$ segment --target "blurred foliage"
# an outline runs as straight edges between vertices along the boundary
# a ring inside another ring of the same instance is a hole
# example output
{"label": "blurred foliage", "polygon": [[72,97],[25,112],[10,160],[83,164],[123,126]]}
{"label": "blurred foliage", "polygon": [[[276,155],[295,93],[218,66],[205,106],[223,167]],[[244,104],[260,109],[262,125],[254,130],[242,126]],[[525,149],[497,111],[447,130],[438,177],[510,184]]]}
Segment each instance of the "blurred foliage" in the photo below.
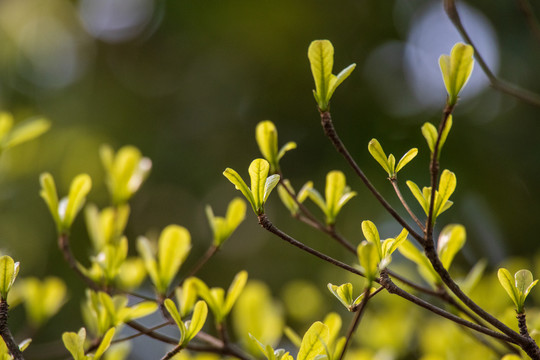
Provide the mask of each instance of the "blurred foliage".
{"label": "blurred foliage", "polygon": [[[399,204],[384,176],[366,149],[371,138],[377,138],[399,155],[418,145],[418,158],[399,173],[423,184],[428,182],[427,162],[431,153],[422,140],[421,124],[436,123],[446,96],[441,80],[440,104],[430,107],[415,97],[409,69],[403,59],[416,23],[438,2],[425,0],[361,1],[350,0],[334,3],[318,0],[260,2],[132,0],[5,0],[0,3],[0,110],[12,111],[14,130],[36,114],[50,119],[52,129],[37,140],[3,152],[0,164],[0,250],[23,264],[20,276],[50,274],[64,278],[71,303],[32,336],[35,343],[26,351],[32,359],[40,357],[38,343],[59,338],[65,329],[78,329],[81,323],[79,304],[84,300],[83,286],[57,252],[56,231],[39,196],[39,173],[50,170],[63,194],[76,174],[87,172],[92,178],[93,188],[87,199],[101,208],[107,204],[112,180],[102,167],[99,148],[107,142],[115,148],[134,143],[152,162],[152,171],[141,191],[132,199],[130,219],[126,227],[130,255],[135,255],[135,240],[140,234],[156,240],[161,229],[174,222],[187,226],[193,240],[192,255],[181,269],[189,268],[214,240],[204,215],[205,203],[223,213],[234,192],[220,173],[228,166],[242,170],[258,154],[254,128],[263,119],[273,119],[282,139],[294,141],[299,148],[282,159],[278,166],[296,190],[309,180],[322,190],[328,171],[340,168],[358,195],[341,211],[336,227],[356,245],[361,239],[360,220],[368,216],[387,234],[400,231],[362,187],[321,134],[318,116],[310,91],[313,87],[306,50],[313,38],[328,38],[340,51],[335,64],[337,70],[356,62],[356,68],[333,98],[332,111],[343,140],[384,195]],[[459,104],[441,162],[456,172],[460,184],[453,195],[454,207],[439,218],[440,225],[458,221],[466,226],[468,240],[451,271],[464,276],[479,258],[488,258],[490,270],[512,255],[530,256],[540,252],[534,240],[540,209],[536,204],[540,196],[540,167],[532,166],[539,159],[537,110],[485,87]],[[353,280],[281,243],[258,227],[251,213],[200,277],[213,276],[212,285],[227,286],[234,274],[244,268],[271,286],[273,293],[282,295],[287,322],[300,333],[331,308],[347,313],[325,287],[328,282],[340,284]],[[467,353],[473,358],[489,358],[482,346],[455,326],[429,317],[399,300],[382,294],[376,306],[365,315],[356,339],[363,348],[349,352],[349,359],[417,358],[448,359]],[[513,2],[495,5],[474,0],[466,3],[483,13],[495,32],[500,75],[530,89],[540,90],[536,65],[540,51]],[[338,248],[330,239],[291,220],[288,212],[273,195],[265,208],[280,225],[312,246],[351,262],[355,257]],[[475,299],[497,314],[505,314],[513,324],[512,306],[491,270],[485,280],[474,290]],[[72,226],[73,253],[84,260],[92,241],[79,217]],[[503,264],[513,273],[527,267],[538,277],[540,256],[528,267],[529,258]],[[22,305],[10,314],[15,333],[25,335]],[[540,331],[540,315],[531,309],[529,323]],[[426,332],[410,339],[420,318]],[[540,303],[538,288],[532,289],[528,302]],[[439,40],[452,37],[456,35],[435,32],[428,34]],[[115,199],[120,203],[132,194],[125,188]],[[207,359],[199,355],[179,354],[178,359]],[[15,285],[10,296],[25,293]],[[393,49],[389,56],[378,57],[385,49]],[[296,296],[308,299],[299,307]],[[133,272],[140,272],[141,264],[133,264]],[[403,102],[409,110],[396,111]]]}

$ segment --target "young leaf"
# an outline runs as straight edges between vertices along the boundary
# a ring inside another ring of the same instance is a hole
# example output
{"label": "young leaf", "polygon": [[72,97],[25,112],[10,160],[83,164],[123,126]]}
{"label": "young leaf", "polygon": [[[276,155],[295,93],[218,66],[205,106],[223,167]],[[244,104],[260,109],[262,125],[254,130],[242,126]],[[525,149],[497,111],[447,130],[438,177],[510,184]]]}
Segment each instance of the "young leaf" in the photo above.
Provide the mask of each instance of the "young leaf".
{"label": "young leaf", "polygon": [[223,312],[225,315],[229,313],[233,306],[243,289],[247,281],[248,275],[247,271],[241,271],[236,275],[231,284],[228,290],[223,309]]}
{"label": "young leaf", "polygon": [[369,142],[368,146],[368,150],[372,156],[383,168],[388,174],[390,177],[392,174],[392,170],[389,166],[387,157],[382,147],[377,139],[373,139]]}
{"label": "young leaf", "polygon": [[497,275],[500,283],[505,290],[516,306],[518,313],[522,313],[522,307],[523,305],[521,301],[521,297],[515,284],[514,285],[514,280],[508,270],[504,268],[500,268]]}
{"label": "young leaf", "polygon": [[278,137],[277,130],[272,121],[266,120],[258,123],[256,127],[256,141],[263,156],[270,164],[274,171],[278,168],[278,161],[277,157],[278,149]]}
{"label": "young leaf", "polygon": [[57,226],[57,230],[59,230],[61,226],[58,211],[58,197],[54,180],[50,173],[44,173],[40,175],[40,184],[41,186],[40,195],[43,199],[47,205],[55,223]]}
{"label": "young leaf", "polygon": [[19,262],[15,262],[11,257],[7,256],[0,256],[0,295],[2,300],[6,300],[9,292],[11,288],[14,283],[19,271]]}
{"label": "young leaf", "polygon": [[59,216],[62,222],[62,228],[65,230],[70,228],[77,214],[80,210],[84,204],[87,195],[91,188],[92,184],[91,178],[86,174],[81,174],[76,176],[71,183],[69,194],[67,200],[67,204],[63,212],[60,208],[59,212]]}
{"label": "young leaf", "polygon": [[164,300],[164,305],[167,310],[177,325],[179,329],[180,333],[180,338],[179,343],[183,343],[186,333],[186,328],[184,322],[183,322],[176,306],[172,300],[168,298]]}
{"label": "young leaf", "polygon": [[524,304],[526,298],[531,290],[536,284],[539,280],[534,280],[532,274],[529,270],[523,269],[516,272],[515,277],[515,284],[517,289],[520,294],[521,303]]}
{"label": "young leaf", "polygon": [[357,248],[357,253],[359,262],[363,269],[364,269],[365,275],[368,281],[374,281],[377,276],[378,272],[378,268],[380,260],[379,254],[375,244],[371,242],[363,241]]}
{"label": "young leaf", "polygon": [[70,332],[64,332],[62,336],[63,343],[66,348],[71,354],[74,360],[85,360],[84,347],[84,343],[86,339],[86,332],[85,328],[81,328],[78,333]]}
{"label": "young leaf", "polygon": [[285,154],[285,153],[289,151],[297,148],[297,144],[296,143],[291,141],[292,142],[288,142],[280,148],[280,149],[277,156],[278,162]]}
{"label": "young leaf", "polygon": [[175,290],[177,300],[180,308],[180,313],[181,317],[187,316],[192,310],[195,304],[197,297],[197,289],[193,281],[194,278],[187,278],[183,283],[181,287],[177,287],[176,292]]}
{"label": "young leaf", "polygon": [[333,69],[334,53],[334,48],[330,41],[326,40],[316,40],[311,43],[308,50],[308,57],[310,62],[312,74],[315,82],[316,89],[314,93],[319,105],[319,107],[322,111],[326,111],[328,107],[328,101],[327,96]]}
{"label": "young leaf", "polygon": [[453,106],[457,102],[458,96],[462,88],[466,83],[471,75],[474,63],[473,55],[474,51],[472,46],[461,43],[456,43],[452,49],[450,55],[440,55],[439,62],[444,82],[448,93],[448,105]]}
{"label": "young leaf", "polygon": [[110,346],[115,333],[115,328],[112,328],[107,331],[102,339],[100,344],[94,355],[93,360],[99,360],[104,353],[109,347]]}
{"label": "young leaf", "polygon": [[346,283],[339,286],[328,283],[327,287],[332,294],[350,311],[353,304],[353,287],[351,283]]}
{"label": "young leaf", "polygon": [[249,172],[251,180],[251,191],[253,195],[255,205],[257,209],[257,214],[262,213],[262,207],[264,203],[265,188],[266,182],[268,175],[269,169],[269,165],[267,161],[262,159],[256,159],[249,165]]}
{"label": "young leaf", "polygon": [[441,282],[440,278],[427,258],[424,253],[420,252],[410,241],[407,240],[402,242],[398,250],[404,257],[408,259],[417,264],[417,267],[420,274],[429,284],[436,288]]}
{"label": "young leaf", "polygon": [[290,193],[295,194],[294,190],[291,185],[289,179],[283,179],[283,186],[278,186],[278,194],[282,202],[285,206],[291,213],[293,216],[297,214],[299,209],[298,205],[290,194]]}
{"label": "young leaf", "polygon": [[228,167],[222,174],[234,185],[236,189],[241,191],[251,205],[255,213],[257,213],[257,209],[253,195],[250,189],[246,184],[239,174],[234,170]]}
{"label": "young leaf", "polygon": [[263,201],[264,204],[266,202],[271,192],[276,186],[279,183],[280,177],[277,173],[268,177],[265,182]]}
{"label": "young leaf", "polygon": [[355,68],[356,64],[353,63],[344,69],[336,76],[332,75],[330,82],[330,85],[328,90],[327,97],[328,101],[330,100],[336,88],[347,78],[348,78]]}
{"label": "young leaf", "polygon": [[464,226],[457,224],[452,224],[444,227],[439,236],[437,247],[438,253],[442,263],[445,268],[448,269],[452,262],[454,257],[457,253],[462,248],[465,243],[466,237],[466,232]]}
{"label": "young leaf", "polygon": [[415,183],[409,180],[406,183],[409,188],[411,192],[414,196],[423,209],[426,214],[428,213],[429,209],[429,204],[428,202],[419,188]]}
{"label": "young leaf", "polygon": [[362,222],[361,226],[362,230],[364,236],[368,242],[373,243],[376,248],[379,255],[379,260],[382,259],[383,253],[382,255],[382,250],[380,238],[379,233],[374,223],[368,220]]}
{"label": "young leaf", "polygon": [[182,345],[185,345],[194,338],[197,334],[203,327],[207,317],[208,309],[207,305],[204,301],[200,300],[195,305],[191,321],[188,326],[184,340]]}
{"label": "young leaf", "polygon": [[328,326],[318,321],[311,325],[311,326],[304,335],[297,357],[297,360],[313,360],[319,355],[324,354],[325,350],[325,346],[328,342],[329,338],[329,331]]}
{"label": "young leaf", "polygon": [[48,131],[51,125],[50,121],[44,118],[36,118],[27,120],[19,124],[13,129],[7,135],[2,141],[1,145],[2,149],[8,149],[27,141],[31,140],[38,137],[47,131]]}
{"label": "young leaf", "polygon": [[405,153],[399,161],[395,169],[395,173],[397,173],[406,165],[415,158],[418,153],[418,149],[416,148],[412,148],[414,149],[410,149],[406,154]]}
{"label": "young leaf", "polygon": [[190,251],[191,247],[191,239],[188,230],[183,227],[175,225],[169,225],[161,233],[158,243],[158,268],[160,281],[157,285],[158,291],[162,294],[164,294]]}
{"label": "young leaf", "polygon": [[438,217],[445,209],[445,207],[450,197],[456,188],[457,182],[456,175],[452,172],[445,169],[441,175],[439,184],[438,193],[435,199],[433,214],[434,218]]}

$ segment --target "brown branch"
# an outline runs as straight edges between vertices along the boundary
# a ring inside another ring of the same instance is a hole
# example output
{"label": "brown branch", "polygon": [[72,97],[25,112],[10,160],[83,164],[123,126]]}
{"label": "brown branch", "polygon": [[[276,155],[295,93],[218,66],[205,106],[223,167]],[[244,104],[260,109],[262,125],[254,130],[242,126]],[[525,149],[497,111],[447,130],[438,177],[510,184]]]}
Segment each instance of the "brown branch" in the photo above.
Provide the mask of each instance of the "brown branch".
{"label": "brown branch", "polygon": [[79,267],[79,265],[74,256],[71,250],[69,242],[69,236],[65,233],[59,235],[58,242],[58,246],[70,268],[93,290],[98,291],[103,290],[91,279],[84,274]]}
{"label": "brown branch", "polygon": [[409,231],[410,235],[422,245],[424,241],[424,238],[413,230],[409,224],[401,217],[376,189],[366,176],[352,157],[340,139],[333,125],[330,112],[326,111],[320,111],[321,123],[326,136],[330,139],[336,149],[345,159],[360,178],[368,189],[379,202],[394,219],[402,226]]}
{"label": "brown branch", "polygon": [[353,335],[355,332],[360,322],[366,307],[368,301],[371,297],[370,292],[371,285],[369,284],[366,288],[364,292],[364,296],[357,309],[354,317],[347,332],[346,339],[344,346],[340,355],[339,360],[343,360]]}
{"label": "brown branch", "polygon": [[455,0],[444,0],[444,8],[447,15],[454,25],[464,40],[474,48],[474,56],[481,68],[488,78],[492,87],[499,91],[523,101],[531,105],[540,107],[540,95],[516,86],[496,77],[486,63],[464,27],[456,7]]}
{"label": "brown branch", "polygon": [[389,179],[398,197],[406,211],[408,212],[411,217],[420,228],[423,231],[425,231],[425,227],[415,214],[410,208],[401,193],[398,185],[397,180],[395,177]]}
{"label": "brown branch", "polygon": [[535,15],[532,7],[529,1],[525,0],[517,0],[519,8],[522,12],[529,27],[536,40],[540,43],[540,28],[538,20]]}
{"label": "brown branch", "polygon": [[167,360],[171,359],[174,355],[178,354],[182,349],[183,347],[180,345],[178,345],[176,346],[164,356],[160,359],[163,360]]}
{"label": "brown branch", "polygon": [[9,305],[5,299],[0,299],[0,335],[4,341],[9,353],[13,356],[14,360],[24,360],[22,353],[14,339],[8,326],[8,315]]}

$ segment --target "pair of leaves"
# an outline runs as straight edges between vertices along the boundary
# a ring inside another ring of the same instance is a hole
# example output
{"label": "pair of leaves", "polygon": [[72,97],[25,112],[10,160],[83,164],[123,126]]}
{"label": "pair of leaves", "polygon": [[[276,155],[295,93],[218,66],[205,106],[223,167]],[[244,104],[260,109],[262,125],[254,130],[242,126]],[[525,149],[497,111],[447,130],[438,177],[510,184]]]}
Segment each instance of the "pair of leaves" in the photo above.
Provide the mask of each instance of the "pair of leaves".
{"label": "pair of leaves", "polygon": [[93,355],[85,355],[84,349],[86,338],[86,328],[81,328],[78,333],[71,332],[67,332],[63,333],[62,338],[65,347],[71,354],[74,360],[98,360],[102,357],[104,353],[109,347],[111,343],[113,337],[115,333],[115,328],[112,328],[107,331],[101,340],[100,344],[96,350]]}
{"label": "pair of leaves", "polygon": [[406,165],[415,158],[418,152],[417,148],[410,149],[407,153],[405,153],[399,161],[396,167],[396,160],[393,154],[391,154],[387,157],[382,147],[377,139],[372,139],[368,145],[368,149],[370,153],[373,157],[383,168],[388,174],[389,178],[396,178],[398,172]]}
{"label": "pair of leaves", "polygon": [[444,82],[448,95],[447,104],[450,106],[454,106],[457,102],[459,93],[470,77],[473,69],[474,63],[473,55],[474,51],[472,46],[461,43],[456,43],[452,49],[450,55],[441,55],[439,59],[439,63]]}
{"label": "pair of leaves", "polygon": [[76,216],[86,201],[86,197],[91,188],[92,184],[90,176],[86,174],[81,174],[77,176],[72,180],[68,196],[63,198],[59,202],[55,183],[51,174],[47,173],[43,173],[40,177],[41,190],[40,195],[46,203],[56,224],[59,234],[68,232]]}
{"label": "pair of leaves", "polygon": [[[350,283],[346,283],[338,286],[328,283],[327,287],[332,294],[346,307],[348,311],[353,311],[357,305],[359,305],[362,300],[364,296],[364,292],[354,299],[353,292],[353,285]],[[375,290],[373,287],[370,291],[370,293]]]}
{"label": "pair of leaves", "polygon": [[110,328],[115,327],[132,320],[146,316],[156,311],[158,307],[156,303],[152,301],[145,301],[137,303],[132,306],[128,306],[128,298],[124,295],[119,295],[111,296],[104,292],[95,292],[87,289],[87,297],[86,301],[83,305],[83,317],[89,328],[98,336],[103,336]]}
{"label": "pair of leaves", "polygon": [[41,326],[59,311],[66,301],[67,291],[66,285],[61,278],[53,277],[48,277],[43,280],[31,277],[23,279],[22,288],[22,295],[28,319],[32,326],[36,328]]}
{"label": "pair of leaves", "polygon": [[197,334],[203,327],[207,317],[208,311],[208,306],[203,300],[199,301],[195,304],[192,317],[190,321],[184,323],[174,302],[170,299],[166,299],[164,302],[165,307],[176,323],[180,332],[179,345],[182,347],[186,346]]}
{"label": "pair of leaves", "polygon": [[212,208],[208,205],[206,208],[206,214],[213,233],[213,245],[217,247],[221,246],[232,234],[245,218],[246,208],[245,202],[239,198],[235,198],[229,203],[225,217],[219,217],[214,215]]}
{"label": "pair of leaves", "polygon": [[524,311],[524,304],[527,297],[533,287],[537,284],[538,280],[533,280],[533,275],[529,270],[523,269],[515,273],[514,278],[506,268],[500,268],[498,272],[498,278],[500,283],[514,303],[518,314],[522,314]]}
{"label": "pair of leaves", "polygon": [[130,212],[130,207],[126,204],[118,206],[105,208],[100,211],[95,204],[88,204],[85,208],[84,214],[89,236],[91,240],[95,251],[97,252],[101,251],[106,244],[116,243],[120,240],[128,221]]}
{"label": "pair of leaves", "polygon": [[[435,198],[434,202],[432,219],[435,223],[436,218],[442,213],[452,206],[453,202],[448,200],[455,190],[457,184],[457,180],[455,174],[448,170],[444,170],[441,175],[438,188],[435,193]],[[406,183],[412,193],[423,209],[427,216],[429,212],[432,191],[430,187],[424,187],[421,192],[419,188],[413,181],[407,181]]]}
{"label": "pair of leaves", "polygon": [[201,280],[197,278],[191,278],[199,296],[204,299],[215,317],[216,324],[221,324],[230,312],[236,301],[240,295],[247,281],[248,275],[247,271],[240,271],[234,278],[226,293],[223,288],[210,288]]}
{"label": "pair of leaves", "polygon": [[280,171],[279,162],[286,152],[295,149],[297,145],[295,142],[288,142],[278,150],[278,132],[273,122],[268,120],[259,122],[256,128],[256,141],[263,156],[270,164],[270,173],[274,174]]}
{"label": "pair of leaves", "polygon": [[11,148],[20,144],[31,140],[38,137],[47,131],[51,125],[50,121],[44,118],[32,118],[24,121],[13,127],[14,121],[12,114],[5,112],[0,112],[0,152]]}
{"label": "pair of leaves", "polygon": [[189,231],[185,228],[177,225],[169,225],[162,231],[158,240],[157,260],[151,243],[148,239],[142,236],[138,238],[137,245],[137,249],[144,261],[146,269],[158,293],[162,295],[166,294],[167,290],[190,251],[191,249],[191,239]]}
{"label": "pair of leaves", "polygon": [[279,182],[280,176],[276,174],[268,176],[270,168],[268,161],[263,159],[255,159],[250,165],[248,170],[250,175],[251,184],[251,188],[248,187],[240,175],[234,170],[228,167],[222,174],[234,185],[237,190],[241,191],[251,205],[254,211],[257,216],[264,213],[264,206],[271,192]]}
{"label": "pair of leaves", "polygon": [[282,185],[278,187],[278,194],[282,202],[285,206],[290,211],[293,216],[297,216],[299,209],[297,202],[302,204],[309,195],[308,190],[313,188],[313,183],[310,181],[305,184],[300,190],[296,198],[296,202],[291,194],[296,195],[296,194],[290,183],[288,179],[282,181]]}
{"label": "pair of leaves", "polygon": [[0,296],[2,300],[6,300],[9,292],[15,281],[19,271],[20,267],[20,263],[13,260],[10,256],[5,255],[0,257]]}
{"label": "pair of leaves", "polygon": [[[427,122],[422,126],[421,131],[427,143],[432,155],[433,155],[439,134],[437,128],[432,124]],[[440,157],[441,151],[449,133],[452,127],[453,121],[453,116],[449,115],[447,119],[444,127],[440,135],[439,145],[437,152],[437,159],[441,158]]]}
{"label": "pair of leaves", "polygon": [[346,179],[344,174],[340,171],[335,170],[328,173],[326,177],[325,196],[325,200],[317,190],[311,187],[307,187],[305,188],[310,199],[324,212],[326,224],[331,225],[335,224],[336,218],[343,206],[358,193],[350,190],[346,183]]}
{"label": "pair of leaves", "polygon": [[112,199],[113,204],[118,205],[127,202],[140,187],[148,176],[153,164],[150,159],[142,156],[141,152],[135,146],[124,146],[115,154],[113,149],[107,145],[103,145],[100,149],[100,155],[102,163],[106,172],[106,183]]}
{"label": "pair of leaves", "polygon": [[408,235],[408,231],[404,229],[394,238],[389,238],[383,241],[381,241],[379,233],[377,228],[373,222],[367,220],[363,221],[361,225],[363,234],[367,241],[375,246],[378,256],[377,261],[379,269],[383,269],[390,263],[391,259],[391,255],[406,239]]}
{"label": "pair of leaves", "polygon": [[318,106],[321,111],[328,111],[329,107],[329,103],[332,96],[337,87],[350,75],[355,68],[357,64],[352,64],[340,72],[337,76],[332,74],[334,59],[334,49],[332,43],[328,40],[315,40],[310,45],[308,51],[308,57],[310,62],[312,74],[314,79],[316,88],[313,93]]}
{"label": "pair of leaves", "polygon": [[99,272],[100,278],[95,279],[99,281],[105,281],[106,284],[110,284],[114,282],[126,260],[128,253],[128,240],[124,235],[117,243],[107,243],[96,256],[91,257],[92,263],[98,265],[101,271]]}

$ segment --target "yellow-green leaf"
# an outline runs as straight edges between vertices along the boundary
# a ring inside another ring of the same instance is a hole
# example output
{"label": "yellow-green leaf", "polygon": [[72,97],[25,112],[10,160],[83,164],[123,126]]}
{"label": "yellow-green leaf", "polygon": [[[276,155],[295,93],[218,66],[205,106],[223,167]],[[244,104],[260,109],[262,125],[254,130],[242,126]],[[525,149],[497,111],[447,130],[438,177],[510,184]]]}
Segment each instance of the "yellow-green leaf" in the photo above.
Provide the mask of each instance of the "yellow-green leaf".
{"label": "yellow-green leaf", "polygon": [[326,111],[328,108],[328,100],[327,96],[332,76],[333,63],[334,59],[334,50],[333,46],[329,40],[316,40],[311,43],[308,50],[308,57],[310,62],[312,74],[314,79],[316,88],[315,92],[319,107],[322,111]]}
{"label": "yellow-green leaf", "polygon": [[327,287],[332,294],[349,310],[353,302],[353,287],[351,283],[346,283],[339,286],[328,283]]}
{"label": "yellow-green leaf", "polygon": [[383,256],[382,251],[382,247],[378,230],[374,223],[368,220],[361,222],[362,233],[363,231],[364,236],[368,242],[373,243],[373,244],[376,248],[379,255],[379,261]]}
{"label": "yellow-green leaf", "polygon": [[164,300],[164,305],[167,310],[177,325],[179,329],[180,333],[180,339],[179,343],[183,343],[186,333],[186,328],[184,322],[183,322],[176,306],[172,300],[168,298]]}
{"label": "yellow-green leaf", "polygon": [[321,322],[318,321],[311,325],[311,326],[304,335],[297,357],[297,360],[311,360],[315,359],[319,355],[324,354],[326,345],[329,339],[329,330],[327,326]]}
{"label": "yellow-green leaf", "polygon": [[9,132],[12,128],[14,120],[12,114],[7,112],[0,112],[0,143]]}
{"label": "yellow-green leaf", "polygon": [[376,245],[373,242],[364,241],[357,247],[357,251],[358,259],[360,264],[364,270],[364,274],[369,282],[373,281],[377,277],[380,258]]}
{"label": "yellow-green leaf", "polygon": [[234,170],[228,167],[222,174],[234,185],[236,189],[241,191],[251,205],[255,213],[257,213],[257,209],[253,194],[249,188],[239,174]]}
{"label": "yellow-green leaf", "polygon": [[438,132],[434,125],[428,122],[427,122],[421,127],[421,131],[426,141],[431,152],[432,153],[434,152],[436,141],[438,136]]}
{"label": "yellow-green leaf", "polygon": [[265,182],[263,200],[263,204],[266,202],[272,190],[276,187],[279,182],[280,178],[280,175],[276,174],[275,174],[268,177]]}
{"label": "yellow-green leaf", "polygon": [[240,198],[236,197],[229,203],[226,214],[226,219],[229,232],[228,236],[230,236],[243,221],[245,218],[246,209],[246,205],[244,201]]}
{"label": "yellow-green leaf", "polygon": [[208,312],[207,304],[201,300],[196,303],[191,320],[188,327],[187,326],[186,335],[184,339],[183,344],[187,344],[190,340],[194,338],[198,332],[202,329],[206,320]]}
{"label": "yellow-green leaf", "polygon": [[191,238],[188,230],[183,227],[176,225],[169,225],[161,233],[158,243],[158,268],[160,280],[158,291],[163,294],[166,292],[168,287],[176,275],[180,267],[189,253],[191,248]]}
{"label": "yellow-green leaf", "polygon": [[411,192],[414,196],[423,209],[426,214],[426,216],[429,210],[429,204],[424,197],[418,186],[413,182],[409,180],[406,183],[409,188]]}
{"label": "yellow-green leaf", "polygon": [[80,174],[75,177],[71,183],[69,194],[67,200],[66,208],[59,211],[59,216],[62,221],[63,229],[69,229],[73,222],[76,216],[84,204],[86,200],[86,196],[91,189],[92,183],[90,176],[86,174]]}
{"label": "yellow-green leaf", "polygon": [[278,137],[277,130],[273,122],[267,120],[259,122],[256,128],[256,141],[263,156],[270,164],[274,170],[278,168],[278,160],[277,156],[278,152]]}
{"label": "yellow-green leaf", "polygon": [[536,284],[539,280],[534,280],[532,274],[529,270],[523,269],[516,272],[517,273],[514,275],[516,288],[520,296],[521,303],[524,304],[525,300],[527,296],[531,290]]}
{"label": "yellow-green leaf", "polygon": [[268,176],[269,168],[269,164],[266,160],[262,159],[255,159],[250,165],[248,170],[250,175],[251,181],[251,194],[252,192],[257,215],[259,215],[263,212],[264,198],[266,185],[266,181]]}
{"label": "yellow-green leaf", "polygon": [[280,148],[280,149],[277,156],[278,162],[285,154],[285,153],[289,151],[297,148],[297,144],[294,142],[288,142]]}
{"label": "yellow-green leaf", "polygon": [[335,170],[328,173],[326,178],[325,197],[326,197],[327,221],[330,224],[334,223],[337,215],[339,211],[339,206],[338,204],[344,192],[346,185],[345,175],[340,171]]}
{"label": "yellow-green leaf", "polygon": [[420,252],[410,241],[407,240],[402,242],[398,249],[399,252],[406,258],[417,264],[418,270],[421,276],[431,285],[435,287],[442,282],[441,281],[438,275],[433,268],[431,264],[427,258],[424,253]]}
{"label": "yellow-green leaf", "polygon": [[240,271],[234,278],[228,290],[224,305],[223,314],[225,315],[229,313],[237,299],[240,295],[247,281],[248,275],[247,271]]}
{"label": "yellow-green leaf", "polygon": [[519,313],[523,305],[521,301],[519,292],[514,283],[514,279],[508,270],[504,268],[500,268],[497,275],[500,283],[514,303],[517,308]]}
{"label": "yellow-green leaf", "polygon": [[195,304],[197,297],[197,289],[193,281],[193,278],[187,278],[183,283],[181,287],[177,287],[176,292],[175,290],[177,300],[180,308],[180,313],[181,317],[187,316],[192,310]]}
{"label": "yellow-green leaf", "polygon": [[282,202],[285,206],[291,213],[292,215],[296,215],[298,211],[298,205],[290,194],[290,193],[295,194],[294,190],[291,185],[288,179],[284,179],[283,181],[283,185],[282,186],[278,186],[278,194]]}
{"label": "yellow-green leaf", "polygon": [[6,300],[9,292],[17,276],[19,269],[19,262],[15,262],[10,256],[0,256],[0,295],[3,300]]}
{"label": "yellow-green leaf", "polygon": [[439,184],[438,192],[438,196],[436,196],[433,213],[434,217],[435,218],[443,212],[444,207],[455,189],[457,184],[457,180],[455,174],[448,170],[444,170],[441,176]]}
{"label": "yellow-green leaf", "polygon": [[330,82],[329,88],[327,93],[327,97],[328,101],[330,100],[334,92],[339,85],[347,78],[348,78],[355,68],[356,64],[353,63],[344,69],[336,76],[332,75]]}
{"label": "yellow-green leaf", "polygon": [[395,169],[395,173],[397,173],[406,165],[415,158],[418,153],[418,149],[416,148],[412,148],[414,149],[410,149],[406,154],[405,153],[399,161]]}
{"label": "yellow-green leaf", "polygon": [[70,332],[64,332],[62,336],[63,343],[66,348],[71,354],[74,360],[83,360],[86,358],[84,352],[84,344],[86,337],[86,332],[85,328],[81,328],[78,333]]}
{"label": "yellow-green leaf", "polygon": [[58,230],[61,228],[61,224],[58,211],[59,208],[58,203],[58,197],[54,180],[50,173],[44,173],[40,175],[40,182],[41,186],[40,195],[43,199],[47,205],[51,214],[56,225]]}
{"label": "yellow-green leaf", "polygon": [[115,328],[112,328],[107,331],[102,339],[100,344],[94,355],[93,360],[99,360],[104,353],[109,347],[110,346],[115,333]]}
{"label": "yellow-green leaf", "polygon": [[2,149],[8,149],[27,141],[31,140],[38,137],[44,133],[49,129],[51,125],[50,121],[44,118],[39,118],[35,119],[30,119],[19,124],[9,132],[2,142]]}
{"label": "yellow-green leaf", "polygon": [[466,231],[464,226],[457,224],[451,224],[444,227],[439,236],[437,247],[439,256],[444,267],[447,269],[449,268],[455,256],[464,245],[466,240]]}
{"label": "yellow-green leaf", "polygon": [[472,72],[474,63],[473,55],[474,53],[472,46],[461,43],[456,43],[452,49],[450,55],[440,55],[439,62],[444,82],[448,93],[448,105],[454,105],[457,101],[459,93],[468,80]]}
{"label": "yellow-green leaf", "polygon": [[156,287],[158,286],[160,277],[158,271],[158,265],[154,255],[154,251],[148,239],[142,236],[137,239],[137,250],[144,262],[145,267],[152,282]]}

